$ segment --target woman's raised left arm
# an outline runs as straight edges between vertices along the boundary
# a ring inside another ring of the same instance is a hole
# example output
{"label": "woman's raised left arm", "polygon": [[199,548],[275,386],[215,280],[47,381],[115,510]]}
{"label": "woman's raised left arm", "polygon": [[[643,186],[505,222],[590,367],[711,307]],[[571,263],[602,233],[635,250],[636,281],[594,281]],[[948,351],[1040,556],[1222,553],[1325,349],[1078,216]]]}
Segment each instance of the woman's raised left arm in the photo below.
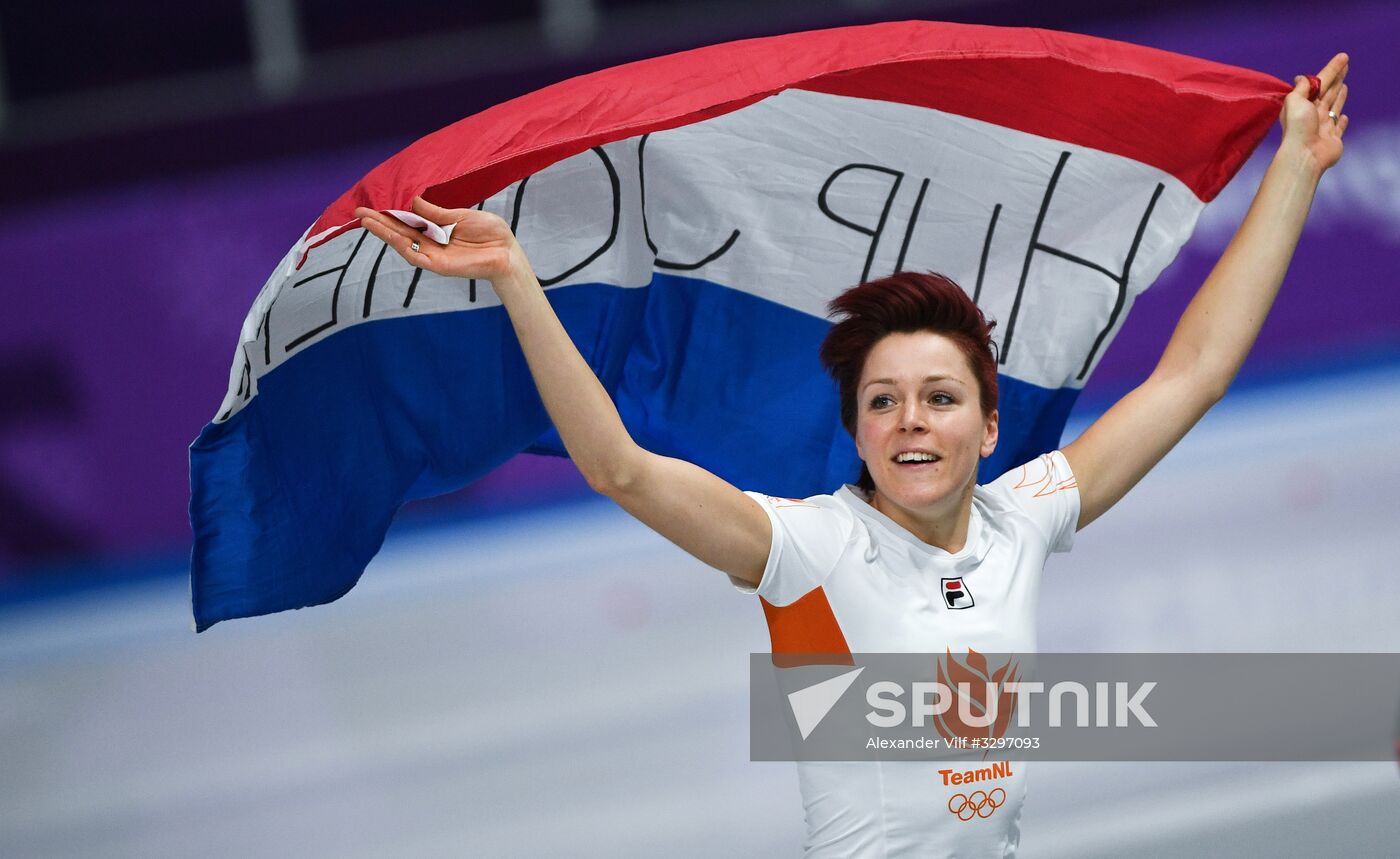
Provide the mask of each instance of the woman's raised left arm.
{"label": "woman's raised left arm", "polygon": [[1063,451],[1074,473],[1081,498],[1078,528],[1083,528],[1121,499],[1185,434],[1227,390],[1252,347],[1277,294],[1296,247],[1320,178],[1342,155],[1341,137],[1349,121],[1342,112],[1347,90],[1344,82],[1350,58],[1339,52],[1319,74],[1320,88],[1316,102],[1308,99],[1310,83],[1304,76],[1285,98],[1280,117],[1283,138],[1242,223],[1219,260],[1182,315],[1157,366],[1147,380],[1117,402]]}

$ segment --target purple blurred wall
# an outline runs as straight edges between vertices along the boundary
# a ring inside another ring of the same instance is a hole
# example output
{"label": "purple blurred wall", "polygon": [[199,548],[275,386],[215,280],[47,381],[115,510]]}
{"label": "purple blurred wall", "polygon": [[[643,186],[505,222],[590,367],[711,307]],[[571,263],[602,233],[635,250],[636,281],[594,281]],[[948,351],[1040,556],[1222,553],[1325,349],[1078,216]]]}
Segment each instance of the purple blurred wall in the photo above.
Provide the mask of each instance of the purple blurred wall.
{"label": "purple blurred wall", "polygon": [[[37,573],[48,562],[184,550],[189,545],[187,447],[221,401],[241,320],[270,270],[323,208],[371,167],[410,141],[401,138],[347,151],[224,170],[196,178],[149,182],[45,203],[0,216],[0,258],[6,311],[0,318],[0,577]],[[1400,6],[1378,3],[1332,3],[1317,17],[1237,8],[1078,28],[1087,32],[1257,69],[1287,80],[1317,70],[1338,49],[1352,54],[1347,151],[1340,165],[1325,177],[1287,282],[1241,379],[1276,376],[1400,357],[1400,304],[1392,271],[1400,250],[1400,107],[1391,82],[1400,78],[1394,34],[1400,31]],[[1096,409],[1142,380],[1159,355],[1180,312],[1237,227],[1278,139],[1277,125],[1248,166],[1206,212],[1196,235],[1155,286],[1140,299],[1081,400],[1080,409]],[[582,494],[587,489],[567,461],[523,456],[443,504],[480,509]]]}

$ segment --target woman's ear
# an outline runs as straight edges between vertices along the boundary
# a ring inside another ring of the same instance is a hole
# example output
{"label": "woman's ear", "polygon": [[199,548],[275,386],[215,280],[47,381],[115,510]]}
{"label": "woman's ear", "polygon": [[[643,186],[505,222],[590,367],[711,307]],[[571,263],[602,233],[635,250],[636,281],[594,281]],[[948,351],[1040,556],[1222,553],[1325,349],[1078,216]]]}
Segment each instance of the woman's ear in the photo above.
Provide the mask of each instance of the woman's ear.
{"label": "woman's ear", "polygon": [[983,458],[990,456],[994,451],[997,445],[999,430],[999,412],[994,408],[988,417],[984,430],[984,437],[980,453]]}

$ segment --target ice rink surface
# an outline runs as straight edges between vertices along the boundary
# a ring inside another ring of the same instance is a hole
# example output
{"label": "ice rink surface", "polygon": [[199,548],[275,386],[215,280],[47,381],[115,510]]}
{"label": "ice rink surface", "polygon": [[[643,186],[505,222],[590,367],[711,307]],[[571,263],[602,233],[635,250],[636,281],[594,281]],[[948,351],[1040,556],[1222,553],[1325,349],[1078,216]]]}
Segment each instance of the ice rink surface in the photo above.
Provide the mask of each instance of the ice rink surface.
{"label": "ice rink surface", "polygon": [[[0,613],[0,857],[799,856],[803,823],[794,765],[748,762],[747,658],[769,646],[759,604],[603,499],[535,514],[471,525],[396,530],[354,591],[334,604],[191,631],[187,582],[166,580],[51,602],[9,606]],[[1392,368],[1231,393],[1117,508],[1077,536],[1074,552],[1053,557],[1046,571],[1040,615],[1041,651],[1400,651],[1400,443],[1400,369]],[[1369,763],[1033,763],[1022,831],[1021,857],[1394,856],[1400,840],[1400,775],[1394,762]]]}

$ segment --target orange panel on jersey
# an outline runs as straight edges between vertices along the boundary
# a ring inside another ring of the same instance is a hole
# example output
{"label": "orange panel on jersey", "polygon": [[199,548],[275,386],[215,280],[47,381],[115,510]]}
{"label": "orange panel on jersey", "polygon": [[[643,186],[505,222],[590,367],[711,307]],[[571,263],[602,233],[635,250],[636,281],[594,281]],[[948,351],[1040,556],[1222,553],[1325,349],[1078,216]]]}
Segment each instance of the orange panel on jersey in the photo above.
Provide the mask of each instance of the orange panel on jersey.
{"label": "orange panel on jersey", "polygon": [[854,665],[849,648],[822,587],[817,587],[790,605],[778,607],[760,597],[770,632],[773,664],[781,668],[821,664]]}

